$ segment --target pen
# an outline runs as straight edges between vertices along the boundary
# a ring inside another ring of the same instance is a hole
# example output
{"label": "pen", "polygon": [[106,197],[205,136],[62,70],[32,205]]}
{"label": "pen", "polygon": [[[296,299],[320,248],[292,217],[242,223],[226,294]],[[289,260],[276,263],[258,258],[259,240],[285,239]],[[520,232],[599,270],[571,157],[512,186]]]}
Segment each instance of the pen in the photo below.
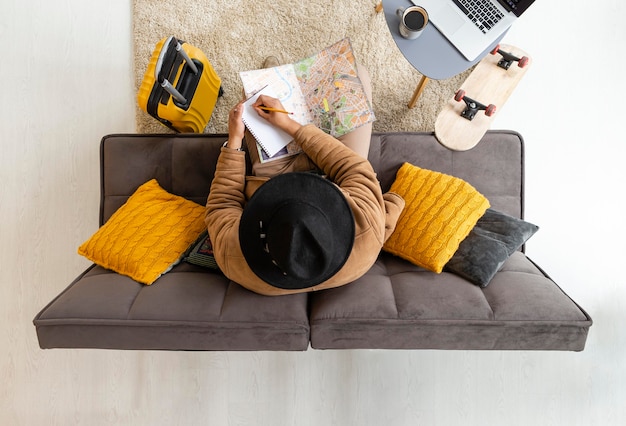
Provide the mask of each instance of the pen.
{"label": "pen", "polygon": [[293,114],[293,112],[291,112],[284,110],[274,108],[263,106],[259,106],[258,108],[265,111],[271,112],[275,112],[289,114]]}

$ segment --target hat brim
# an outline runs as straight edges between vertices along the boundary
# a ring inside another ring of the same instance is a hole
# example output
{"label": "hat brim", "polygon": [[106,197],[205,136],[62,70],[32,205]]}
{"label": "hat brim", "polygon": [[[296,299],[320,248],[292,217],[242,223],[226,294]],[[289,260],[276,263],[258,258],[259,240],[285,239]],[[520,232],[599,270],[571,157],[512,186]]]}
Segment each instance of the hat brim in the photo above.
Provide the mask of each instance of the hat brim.
{"label": "hat brim", "polygon": [[[244,208],[239,227],[239,239],[242,252],[251,270],[262,280],[275,287],[285,289],[303,289],[322,283],[337,273],[345,263],[354,245],[355,232],[354,217],[345,196],[335,184],[316,174],[304,172],[296,172],[278,175],[265,183],[255,192]],[[261,236],[260,223],[269,223],[275,207],[294,200],[314,205],[326,213],[334,236],[332,259],[328,267],[317,276],[307,281],[286,275],[274,264],[270,255],[265,249],[265,244]]]}

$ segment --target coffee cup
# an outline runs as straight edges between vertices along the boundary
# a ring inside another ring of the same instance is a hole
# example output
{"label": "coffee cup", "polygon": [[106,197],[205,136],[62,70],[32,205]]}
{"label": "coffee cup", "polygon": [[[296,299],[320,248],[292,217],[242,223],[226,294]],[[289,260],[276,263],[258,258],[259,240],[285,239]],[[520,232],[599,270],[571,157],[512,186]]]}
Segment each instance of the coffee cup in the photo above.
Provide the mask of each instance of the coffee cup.
{"label": "coffee cup", "polygon": [[401,36],[407,39],[415,39],[421,35],[429,20],[427,10],[420,6],[412,6],[405,8],[397,8],[396,15],[400,18],[399,29]]}

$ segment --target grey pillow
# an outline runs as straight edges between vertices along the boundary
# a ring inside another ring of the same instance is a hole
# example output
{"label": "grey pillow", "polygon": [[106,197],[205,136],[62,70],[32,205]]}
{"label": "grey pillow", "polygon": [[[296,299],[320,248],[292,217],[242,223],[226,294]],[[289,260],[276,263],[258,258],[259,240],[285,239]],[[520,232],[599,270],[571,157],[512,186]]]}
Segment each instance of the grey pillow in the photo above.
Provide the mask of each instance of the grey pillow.
{"label": "grey pillow", "polygon": [[494,210],[489,208],[480,219],[470,233],[461,243],[458,249],[445,267],[446,271],[456,274],[481,287],[486,287],[507,259],[527,241],[540,228],[533,224]]}

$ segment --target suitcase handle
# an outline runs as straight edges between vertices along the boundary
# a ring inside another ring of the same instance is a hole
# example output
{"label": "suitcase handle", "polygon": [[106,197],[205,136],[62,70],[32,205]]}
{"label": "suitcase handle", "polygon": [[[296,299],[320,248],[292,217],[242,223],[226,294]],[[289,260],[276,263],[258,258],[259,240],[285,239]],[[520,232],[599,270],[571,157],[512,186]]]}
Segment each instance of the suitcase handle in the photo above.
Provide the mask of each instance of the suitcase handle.
{"label": "suitcase handle", "polygon": [[182,47],[182,46],[178,40],[176,46],[176,51],[183,57],[193,72],[193,73],[197,75],[198,73],[198,69],[187,53]]}
{"label": "suitcase handle", "polygon": [[187,100],[165,77],[161,75],[161,70],[163,66],[164,60],[170,49],[170,45],[173,41],[177,42],[174,48],[178,54],[180,54],[194,74],[198,75],[198,69],[187,53],[182,47],[179,41],[172,36],[170,36],[164,44],[156,64],[155,71],[155,80],[158,81],[162,88],[168,92],[172,97],[182,104],[186,104]]}
{"label": "suitcase handle", "polygon": [[165,90],[173,97],[178,101],[183,104],[187,104],[187,100],[167,79],[163,79],[163,80],[160,84],[163,89]]}

